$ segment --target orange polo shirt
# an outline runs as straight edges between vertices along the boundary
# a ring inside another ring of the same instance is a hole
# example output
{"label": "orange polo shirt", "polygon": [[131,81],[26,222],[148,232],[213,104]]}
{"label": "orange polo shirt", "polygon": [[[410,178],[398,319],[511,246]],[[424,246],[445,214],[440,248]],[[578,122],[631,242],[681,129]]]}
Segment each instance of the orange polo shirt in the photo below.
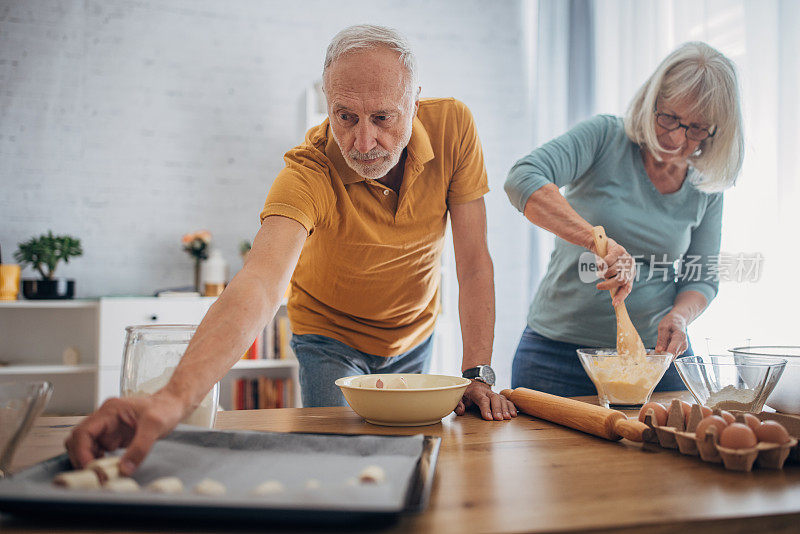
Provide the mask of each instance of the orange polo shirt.
{"label": "orange polo shirt", "polygon": [[422,99],[413,123],[399,195],[379,182],[361,177],[348,167],[330,131],[328,120],[308,131],[304,143],[284,155],[286,165],[273,182],[260,218],[277,215],[297,220],[309,233],[292,278],[288,312],[293,333],[329,336],[367,354],[389,357],[406,352],[431,335],[439,308],[440,263],[449,206],[478,199],[489,191],[481,146],[470,111],[464,104],[452,98]]}

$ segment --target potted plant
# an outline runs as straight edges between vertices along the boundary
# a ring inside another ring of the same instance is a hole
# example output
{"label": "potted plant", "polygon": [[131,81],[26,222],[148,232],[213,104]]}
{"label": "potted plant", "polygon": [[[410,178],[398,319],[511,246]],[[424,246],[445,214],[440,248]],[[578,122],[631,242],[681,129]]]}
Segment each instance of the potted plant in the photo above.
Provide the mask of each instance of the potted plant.
{"label": "potted plant", "polygon": [[83,253],[79,239],[67,235],[55,236],[51,230],[47,233],[18,244],[18,250],[14,255],[15,259],[22,265],[29,265],[40,274],[41,279],[22,279],[23,295],[29,299],[69,299],[74,297],[75,285],[74,280],[59,279],[55,278],[55,272],[60,260],[68,263],[70,258],[81,256]]}

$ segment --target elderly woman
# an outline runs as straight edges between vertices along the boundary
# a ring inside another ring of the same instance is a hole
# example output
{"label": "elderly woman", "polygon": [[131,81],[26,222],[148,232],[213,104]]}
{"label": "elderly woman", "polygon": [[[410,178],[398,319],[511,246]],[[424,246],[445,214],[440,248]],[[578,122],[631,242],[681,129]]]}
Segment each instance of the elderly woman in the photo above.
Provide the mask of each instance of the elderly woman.
{"label": "elderly woman", "polygon": [[[670,54],[637,92],[624,118],[602,115],[585,121],[518,161],[510,171],[504,187],[512,204],[532,222],[558,236],[547,271],[535,297],[512,366],[512,387],[523,386],[563,396],[593,395],[596,391],[581,366],[575,350],[580,347],[615,347],[616,322],[607,290],[617,288],[613,304],[626,300],[628,312],[646,347],[679,355],[692,353],[686,327],[703,312],[718,291],[715,266],[720,246],[723,191],[733,185],[742,165],[743,151],[741,116],[735,70],[731,61],[705,43],[687,43]],[[589,280],[579,269],[594,257],[592,226],[603,225],[609,237],[605,281]],[[685,389],[674,367],[670,367],[656,390]]]}

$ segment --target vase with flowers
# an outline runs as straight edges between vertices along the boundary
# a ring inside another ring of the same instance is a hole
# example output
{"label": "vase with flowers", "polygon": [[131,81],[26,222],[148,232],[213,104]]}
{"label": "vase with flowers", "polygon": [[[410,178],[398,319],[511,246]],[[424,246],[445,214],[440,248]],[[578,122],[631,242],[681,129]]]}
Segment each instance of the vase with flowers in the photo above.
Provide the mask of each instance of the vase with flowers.
{"label": "vase with flowers", "polygon": [[202,230],[191,233],[184,234],[182,238],[182,244],[183,248],[189,255],[193,257],[195,262],[194,275],[194,283],[195,291],[201,292],[201,262],[208,258],[209,248],[211,240],[211,233],[206,230]]}

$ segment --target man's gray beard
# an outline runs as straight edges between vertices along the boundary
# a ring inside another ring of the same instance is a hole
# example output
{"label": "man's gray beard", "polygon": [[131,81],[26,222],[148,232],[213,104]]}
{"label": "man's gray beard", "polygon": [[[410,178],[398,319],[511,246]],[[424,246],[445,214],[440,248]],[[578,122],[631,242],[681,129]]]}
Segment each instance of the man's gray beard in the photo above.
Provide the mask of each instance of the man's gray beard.
{"label": "man's gray beard", "polygon": [[[376,165],[369,166],[363,165],[359,165],[357,161],[348,154],[344,152],[334,132],[333,128],[330,128],[331,133],[338,146],[347,165],[360,176],[364,178],[377,180],[387,175],[399,162],[403,152],[410,140],[412,128],[410,123],[409,127],[400,146],[389,154],[389,158],[387,162],[382,165]],[[356,150],[352,149],[355,154],[362,154]]]}

